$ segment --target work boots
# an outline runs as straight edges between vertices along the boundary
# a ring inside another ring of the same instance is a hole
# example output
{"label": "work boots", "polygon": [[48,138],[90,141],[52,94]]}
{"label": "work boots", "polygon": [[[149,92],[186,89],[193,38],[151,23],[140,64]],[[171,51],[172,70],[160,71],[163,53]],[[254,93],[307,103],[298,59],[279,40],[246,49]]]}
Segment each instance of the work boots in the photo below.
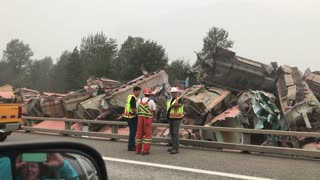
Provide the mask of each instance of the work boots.
{"label": "work boots", "polygon": [[128,151],[136,151],[136,147],[134,146],[135,147],[130,147],[129,146]]}
{"label": "work boots", "polygon": [[175,149],[168,149],[168,152],[170,152],[170,154],[175,154],[179,153],[179,150]]}
{"label": "work boots", "polygon": [[174,150],[174,148],[171,148],[167,149],[167,152],[170,152]]}
{"label": "work boots", "polygon": [[151,153],[149,152],[142,152],[141,155],[149,155]]}

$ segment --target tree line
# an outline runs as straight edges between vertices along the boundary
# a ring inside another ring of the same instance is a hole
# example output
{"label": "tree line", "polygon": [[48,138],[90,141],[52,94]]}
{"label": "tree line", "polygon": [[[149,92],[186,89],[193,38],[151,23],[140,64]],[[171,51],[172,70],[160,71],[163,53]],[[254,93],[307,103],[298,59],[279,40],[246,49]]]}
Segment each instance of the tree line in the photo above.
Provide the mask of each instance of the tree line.
{"label": "tree line", "polygon": [[[82,38],[80,45],[71,50],[64,50],[55,63],[50,56],[45,57],[41,59],[33,59],[33,52],[30,46],[26,43],[19,39],[13,39],[7,43],[5,50],[3,50],[3,56],[0,62],[0,85],[9,84],[15,88],[24,87],[34,89],[41,91],[58,92],[64,93],[70,91],[79,90],[85,85],[86,81],[89,77],[106,77],[124,82],[142,75],[140,68],[142,64],[146,70],[150,72],[165,69],[169,76],[169,81],[171,84],[178,80],[183,80],[187,78],[189,69],[192,67],[189,62],[182,59],[174,60],[170,62],[164,47],[153,40],[147,40],[141,37],[134,37],[130,36],[119,46],[116,40],[108,37],[102,32],[95,33]],[[227,48],[232,47],[233,41],[228,40],[228,32],[221,28],[213,27],[209,31],[204,39],[203,51],[209,51],[213,50],[217,47],[223,47]]]}

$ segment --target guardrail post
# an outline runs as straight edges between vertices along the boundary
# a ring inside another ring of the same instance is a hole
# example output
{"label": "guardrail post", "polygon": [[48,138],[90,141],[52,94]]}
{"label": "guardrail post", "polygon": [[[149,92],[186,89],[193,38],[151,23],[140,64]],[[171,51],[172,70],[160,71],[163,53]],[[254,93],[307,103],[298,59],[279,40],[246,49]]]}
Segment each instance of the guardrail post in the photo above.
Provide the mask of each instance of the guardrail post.
{"label": "guardrail post", "polygon": [[27,119],[26,122],[27,127],[32,127],[33,122],[32,121],[31,119]]}
{"label": "guardrail post", "polygon": [[244,132],[243,139],[243,144],[251,144],[251,134],[245,133]]}
{"label": "guardrail post", "polygon": [[[65,121],[64,120],[65,126],[65,130],[71,130],[71,122]],[[63,134],[63,136],[70,136],[67,134]],[[67,119],[66,118],[66,120],[67,120]]]}
{"label": "guardrail post", "polygon": [[[251,134],[247,133],[244,133],[243,136],[243,144],[251,144]],[[248,151],[241,151],[244,153],[251,153]]]}
{"label": "guardrail post", "polygon": [[[32,127],[33,125],[33,120],[31,119],[25,119],[26,121],[26,126],[28,127]],[[30,131],[25,131],[28,133],[30,133]]]}
{"label": "guardrail post", "polygon": [[[118,125],[112,125],[112,134],[118,134]],[[113,140],[114,141],[118,139],[114,138],[111,138],[111,140]]]}

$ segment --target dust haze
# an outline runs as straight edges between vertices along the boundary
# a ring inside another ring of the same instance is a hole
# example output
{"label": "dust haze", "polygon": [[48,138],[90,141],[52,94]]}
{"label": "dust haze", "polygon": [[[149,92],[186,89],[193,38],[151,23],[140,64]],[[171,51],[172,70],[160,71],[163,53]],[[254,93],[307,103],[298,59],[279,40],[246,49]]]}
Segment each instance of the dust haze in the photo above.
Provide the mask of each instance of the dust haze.
{"label": "dust haze", "polygon": [[61,55],[62,51],[72,49],[80,44],[81,38],[91,33],[102,31],[109,37],[115,38],[120,45],[128,36],[138,36],[156,41],[165,48],[170,60],[181,58],[193,62],[196,58],[194,52],[201,50],[203,37],[210,27],[215,26],[221,27],[229,31],[230,39],[235,41],[234,51],[239,55],[266,63],[277,60],[279,64],[288,64],[297,66],[302,70],[310,66],[312,70],[320,69],[317,56],[319,51],[320,33],[320,2],[315,0],[299,1],[289,0],[275,1],[277,0],[266,1],[242,0],[238,1],[228,0],[222,1],[218,0],[212,1],[206,0],[198,1],[184,0],[172,1],[168,0],[156,1],[139,0],[135,1],[93,1],[75,0],[61,1],[35,0],[23,1],[13,0],[0,2],[0,44],[1,56],[7,42],[14,38],[18,38],[29,44],[35,54],[33,58],[39,59],[50,55],[54,60]]}

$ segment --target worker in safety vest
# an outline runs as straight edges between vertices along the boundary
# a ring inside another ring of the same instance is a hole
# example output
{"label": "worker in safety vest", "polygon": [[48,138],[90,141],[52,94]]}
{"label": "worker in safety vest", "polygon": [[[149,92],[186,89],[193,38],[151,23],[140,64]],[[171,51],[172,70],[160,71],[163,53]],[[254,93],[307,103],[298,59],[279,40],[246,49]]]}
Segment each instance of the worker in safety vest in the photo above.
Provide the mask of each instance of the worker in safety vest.
{"label": "worker in safety vest", "polygon": [[178,90],[176,87],[172,87],[171,92],[171,96],[172,96],[167,102],[167,114],[169,125],[169,131],[171,136],[172,142],[172,148],[168,149],[168,152],[170,152],[170,154],[174,154],[179,153],[179,130],[181,121],[184,116],[184,109],[182,99],[178,97]]}
{"label": "worker in safety vest", "polygon": [[139,99],[138,102],[138,125],[136,141],[136,154],[148,155],[150,153],[150,149],[152,140],[152,123],[156,118],[156,107],[155,102],[151,99],[148,97],[152,94],[152,90],[149,88],[145,88],[144,93],[145,97]]}
{"label": "worker in safety vest", "polygon": [[129,128],[128,149],[128,151],[134,151],[136,150],[135,145],[135,136],[136,136],[138,120],[137,115],[137,101],[140,94],[141,88],[136,86],[136,87],[133,88],[133,93],[127,97],[126,102],[125,109],[123,114],[123,118],[127,121]]}

